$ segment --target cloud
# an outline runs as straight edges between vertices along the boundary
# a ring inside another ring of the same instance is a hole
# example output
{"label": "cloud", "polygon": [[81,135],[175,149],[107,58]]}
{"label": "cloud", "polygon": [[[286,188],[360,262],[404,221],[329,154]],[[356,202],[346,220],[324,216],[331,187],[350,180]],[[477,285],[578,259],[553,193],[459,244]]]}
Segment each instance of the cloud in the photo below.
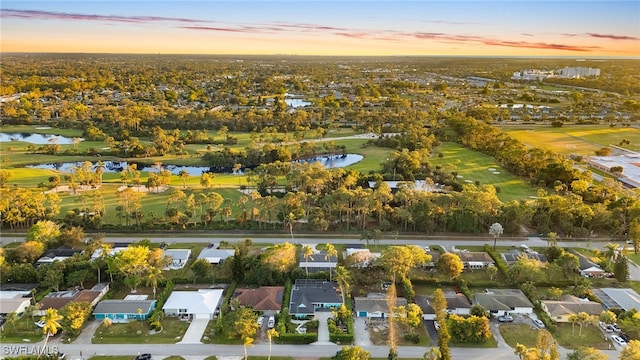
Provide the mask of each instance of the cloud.
{"label": "cloud", "polygon": [[457,22],[441,20],[422,20],[422,22],[429,23],[443,24],[458,25],[480,25],[483,23],[473,22]]}
{"label": "cloud", "polygon": [[201,20],[181,18],[162,17],[150,16],[129,16],[107,15],[86,14],[68,13],[46,11],[34,10],[25,10],[3,9],[0,13],[0,17],[5,18],[35,19],[42,20],[72,20],[97,21],[136,23],[169,22],[196,23],[201,22]]}
{"label": "cloud", "polygon": [[242,33],[255,32],[254,30],[248,29],[228,28],[218,27],[196,26],[182,26],[179,28],[190,30],[216,31],[219,32],[240,32]]}
{"label": "cloud", "polygon": [[601,47],[585,46],[579,46],[559,44],[540,43],[520,41],[509,41],[490,39],[486,39],[482,41],[483,44],[488,45],[507,47],[542,49],[559,50],[579,52],[586,52],[591,51],[595,49],[599,49]]}
{"label": "cloud", "polygon": [[627,36],[613,35],[607,34],[587,33],[588,36],[598,38],[602,38],[614,40],[633,40],[635,41],[640,40],[640,37]]}

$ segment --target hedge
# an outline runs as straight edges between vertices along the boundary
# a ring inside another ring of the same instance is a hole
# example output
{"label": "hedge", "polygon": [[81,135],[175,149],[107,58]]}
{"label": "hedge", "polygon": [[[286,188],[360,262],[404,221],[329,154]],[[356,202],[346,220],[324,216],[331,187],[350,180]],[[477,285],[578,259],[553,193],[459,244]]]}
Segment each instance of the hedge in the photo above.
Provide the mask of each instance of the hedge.
{"label": "hedge", "polygon": [[285,333],[280,335],[276,339],[278,343],[295,344],[309,344],[317,341],[317,333],[307,333],[303,334],[293,333]]}
{"label": "hedge", "polygon": [[488,253],[492,258],[494,260],[495,264],[498,269],[505,277],[506,279],[507,275],[507,266],[503,259],[500,256],[494,249],[487,244],[485,244],[484,247],[484,251]]}

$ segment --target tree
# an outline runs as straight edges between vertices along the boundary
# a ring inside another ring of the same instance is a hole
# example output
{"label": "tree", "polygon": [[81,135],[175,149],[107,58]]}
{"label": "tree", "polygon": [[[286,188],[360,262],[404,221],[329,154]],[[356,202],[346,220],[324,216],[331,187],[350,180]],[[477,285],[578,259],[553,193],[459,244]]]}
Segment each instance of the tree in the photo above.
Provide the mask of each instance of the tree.
{"label": "tree", "polygon": [[268,268],[278,273],[283,274],[289,273],[291,271],[297,266],[296,257],[296,246],[290,243],[283,243],[274,245],[266,249],[262,257],[262,263]]}
{"label": "tree", "polygon": [[614,324],[616,321],[617,317],[615,313],[611,311],[607,310],[603,310],[599,317],[599,321],[600,321],[606,324]]}
{"label": "tree", "polygon": [[629,227],[628,236],[632,243],[634,249],[634,253],[637,254],[640,249],[640,220],[638,219],[633,219],[629,225]]}
{"label": "tree", "polygon": [[624,348],[620,354],[619,360],[630,360],[632,359],[635,360],[640,359],[640,341],[638,340],[631,340]]}
{"label": "tree", "polygon": [[153,290],[154,300],[156,297],[156,292],[158,284],[158,282],[164,279],[164,277],[160,268],[156,267],[151,267],[148,271],[146,278],[146,284],[147,286],[151,286]]}
{"label": "tree", "polygon": [[496,266],[492,265],[490,265],[486,267],[486,271],[490,278],[490,282],[491,280],[492,282],[498,273],[498,270]]}
{"label": "tree", "polygon": [[550,300],[559,300],[560,298],[563,294],[563,290],[559,288],[555,287],[552,287],[547,290],[547,294]]}
{"label": "tree", "polygon": [[255,340],[251,337],[245,337],[243,340],[244,358],[246,360],[248,359],[247,348],[248,346],[252,346],[254,341]]}
{"label": "tree", "polygon": [[629,278],[629,267],[627,257],[621,254],[619,254],[616,258],[614,265],[614,274],[616,279],[620,282],[626,282]]}
{"label": "tree", "polygon": [[[325,252],[325,260],[328,261],[333,257],[337,257],[338,253],[336,249],[332,244],[328,243],[327,243],[324,248]],[[329,268],[330,281],[332,281],[332,275],[333,271]],[[344,304],[344,300],[343,298],[343,302]]]}
{"label": "tree", "polygon": [[345,304],[345,300],[346,294],[348,294],[350,290],[351,275],[348,269],[342,266],[336,266],[336,281],[340,289],[341,294],[342,298],[342,303]]}
{"label": "tree", "polygon": [[204,259],[198,259],[191,264],[191,268],[193,275],[193,280],[194,284],[199,280],[203,280],[209,277],[213,269],[211,264]]}
{"label": "tree", "polygon": [[438,340],[439,350],[441,354],[441,360],[451,360],[452,358],[449,343],[451,336],[448,329],[446,321],[447,311],[447,303],[442,289],[438,288],[434,292],[432,305],[436,315],[436,320],[440,324],[440,328],[438,332]]}
{"label": "tree", "polygon": [[438,360],[441,358],[441,354],[439,349],[436,347],[430,347],[428,352],[426,352],[423,356],[422,360]]}
{"label": "tree", "polygon": [[549,232],[547,235],[547,242],[549,247],[556,246],[558,246],[557,245],[559,238],[558,234],[555,232]]}
{"label": "tree", "polygon": [[293,226],[297,221],[297,220],[294,214],[290,212],[290,213],[287,214],[284,219],[285,224],[289,230],[293,244],[295,242],[293,234]]}
{"label": "tree", "polygon": [[269,343],[269,353],[268,360],[272,359],[271,358],[272,346],[272,342],[274,337],[279,337],[279,333],[278,332],[275,328],[272,328],[267,330],[267,336]]}
{"label": "tree", "polygon": [[5,169],[0,169],[0,187],[5,187],[9,181],[13,178],[13,174],[12,172]]}
{"label": "tree", "polygon": [[80,302],[72,301],[63,307],[60,311],[60,315],[63,317],[61,323],[64,333],[70,336],[75,336],[79,335],[82,328],[91,314],[92,308],[90,303],[86,302]]}
{"label": "tree", "polygon": [[422,324],[422,319],[423,313],[421,308],[417,304],[413,303],[410,303],[406,306],[401,306],[396,308],[395,312],[397,313],[399,321],[409,326],[410,332],[413,335],[415,330]]}
{"label": "tree", "polygon": [[463,271],[464,265],[459,256],[455,254],[451,253],[445,253],[440,256],[435,265],[438,270],[445,275],[453,279],[457,279]]}
{"label": "tree", "polygon": [[14,333],[16,332],[16,324],[19,319],[19,317],[17,313],[15,312],[11,312],[7,314],[6,317],[5,321],[9,324],[10,324],[12,328]]}
{"label": "tree", "polygon": [[184,169],[182,169],[178,174],[183,183],[183,189],[186,189],[186,181],[189,179],[190,175],[188,171]]}
{"label": "tree", "polygon": [[330,359],[334,360],[369,360],[371,356],[369,352],[365,350],[358,346],[345,346],[340,350]]}
{"label": "tree", "polygon": [[498,237],[503,234],[503,228],[501,224],[499,223],[493,223],[489,228],[489,233],[494,239],[494,247],[493,245],[494,250],[495,250]]}
{"label": "tree", "polygon": [[304,245],[302,251],[303,249],[303,256],[305,260],[305,268],[307,277],[309,276],[308,269],[308,260],[311,258],[313,261],[313,256],[315,252],[313,248],[312,247],[308,245]]}
{"label": "tree", "polygon": [[[599,350],[591,347],[580,347],[567,355],[567,360],[608,360],[609,358],[608,356]],[[630,358],[623,358],[626,359],[632,359]]]}
{"label": "tree", "polygon": [[405,279],[411,270],[427,262],[432,258],[423,249],[415,245],[406,245],[404,246],[391,246],[383,250],[381,257],[379,259],[381,265],[387,270],[389,274],[395,277],[396,276],[401,279]]}
{"label": "tree", "polygon": [[489,314],[488,310],[481,305],[477,304],[475,304],[471,307],[470,311],[470,315],[472,315],[480,317],[484,317],[489,318],[490,314]]}
{"label": "tree", "polygon": [[568,316],[568,320],[572,325],[572,336],[574,335],[575,325],[579,320],[577,314],[572,314]]}
{"label": "tree", "polygon": [[565,276],[569,276],[574,273],[578,271],[579,267],[579,260],[577,256],[571,253],[565,251],[553,262],[560,267],[565,275]]}
{"label": "tree", "polygon": [[44,221],[39,221],[29,229],[26,238],[27,241],[37,241],[42,243],[47,244],[57,239],[61,234],[60,230],[61,226],[53,221],[47,220],[42,220]]}
{"label": "tree", "polygon": [[42,348],[42,350],[38,357],[40,356],[46,347],[49,337],[55,335],[62,326],[59,322],[64,318],[54,309],[50,308],[45,311],[45,315],[41,317],[41,321],[45,322],[43,328],[42,326],[42,331],[45,336],[45,342]]}

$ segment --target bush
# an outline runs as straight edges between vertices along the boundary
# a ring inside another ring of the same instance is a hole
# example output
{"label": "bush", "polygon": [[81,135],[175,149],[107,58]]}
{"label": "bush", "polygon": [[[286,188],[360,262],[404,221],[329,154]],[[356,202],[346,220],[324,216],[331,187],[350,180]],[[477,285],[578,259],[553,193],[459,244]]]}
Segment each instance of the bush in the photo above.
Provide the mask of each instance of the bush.
{"label": "bush", "polygon": [[495,250],[487,244],[485,244],[484,247],[484,251],[488,253],[494,261],[496,266],[501,273],[506,277],[508,268],[505,262]]}
{"label": "bush", "polygon": [[407,341],[409,341],[415,344],[418,344],[420,340],[420,336],[421,335],[413,333],[415,334],[406,334],[404,335],[404,339]]}
{"label": "bush", "polygon": [[292,333],[287,333],[283,334],[280,334],[279,337],[275,338],[276,342],[283,344],[309,344],[317,341],[317,333],[308,333],[304,334]]}

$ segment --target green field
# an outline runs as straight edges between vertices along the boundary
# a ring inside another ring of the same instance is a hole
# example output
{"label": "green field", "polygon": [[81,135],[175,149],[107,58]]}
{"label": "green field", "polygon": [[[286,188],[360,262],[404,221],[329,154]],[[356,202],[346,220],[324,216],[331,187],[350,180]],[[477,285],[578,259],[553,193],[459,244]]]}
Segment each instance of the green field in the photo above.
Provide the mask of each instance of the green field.
{"label": "green field", "polygon": [[[498,165],[496,161],[490,156],[463,147],[457,143],[447,142],[435,149],[434,153],[442,153],[444,157],[434,156],[430,159],[431,164],[435,166],[441,166],[445,172],[457,172],[458,176],[462,176],[459,180],[462,184],[470,182],[473,183],[479,181],[481,185],[490,184],[495,186],[500,189],[498,195],[501,201],[506,202],[513,200],[525,199],[536,195],[536,189],[530,186],[528,182],[509,173]],[[497,172],[500,174],[493,174]]]}
{"label": "green field", "polygon": [[550,126],[520,127],[502,127],[501,131],[522,142],[529,145],[546,149],[563,154],[567,154],[594,155],[595,151],[610,144],[618,146],[621,140],[626,139],[631,140],[631,144],[623,146],[624,148],[635,151],[640,151],[640,130],[635,128],[629,128],[602,126],[587,126],[577,125],[555,128]]}

